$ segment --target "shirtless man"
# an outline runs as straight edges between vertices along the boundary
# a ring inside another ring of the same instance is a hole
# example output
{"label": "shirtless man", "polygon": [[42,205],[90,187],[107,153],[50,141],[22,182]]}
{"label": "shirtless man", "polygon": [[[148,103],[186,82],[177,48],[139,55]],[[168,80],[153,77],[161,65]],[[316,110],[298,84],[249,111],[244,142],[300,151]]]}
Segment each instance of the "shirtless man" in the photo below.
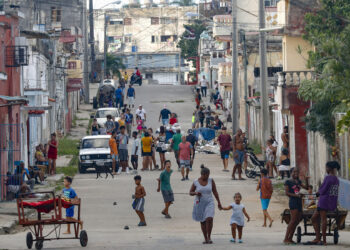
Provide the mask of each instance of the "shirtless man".
{"label": "shirtless man", "polygon": [[242,137],[242,130],[240,129],[238,129],[236,134],[234,135],[233,140],[233,148],[235,165],[233,169],[232,176],[232,180],[233,180],[237,179],[235,177],[236,170],[238,170],[238,174],[239,180],[244,180],[241,175],[242,173],[242,165],[244,161],[244,153],[245,155],[244,148],[244,141]]}
{"label": "shirtless man", "polygon": [[289,150],[289,139],[288,126],[285,126],[283,130],[283,133],[281,134],[281,138],[283,142],[283,145],[282,150],[285,149]]}

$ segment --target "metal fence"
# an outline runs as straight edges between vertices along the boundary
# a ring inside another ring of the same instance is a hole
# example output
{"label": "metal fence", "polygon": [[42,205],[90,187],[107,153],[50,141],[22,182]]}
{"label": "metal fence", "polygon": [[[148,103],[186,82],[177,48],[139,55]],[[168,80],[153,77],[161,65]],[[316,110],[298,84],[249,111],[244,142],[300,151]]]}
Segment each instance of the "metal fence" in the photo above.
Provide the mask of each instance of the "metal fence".
{"label": "metal fence", "polygon": [[21,160],[21,124],[0,124],[0,196],[0,201],[5,200],[6,198],[6,185],[5,185],[7,173],[10,172],[12,175],[14,172],[14,162]]}

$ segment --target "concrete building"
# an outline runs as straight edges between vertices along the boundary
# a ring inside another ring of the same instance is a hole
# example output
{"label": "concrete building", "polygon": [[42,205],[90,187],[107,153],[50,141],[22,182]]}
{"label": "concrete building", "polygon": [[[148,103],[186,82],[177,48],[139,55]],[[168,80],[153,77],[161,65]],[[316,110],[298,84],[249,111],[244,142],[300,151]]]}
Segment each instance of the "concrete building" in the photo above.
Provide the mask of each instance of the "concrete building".
{"label": "concrete building", "polygon": [[181,68],[182,60],[180,56],[180,50],[177,46],[178,39],[185,30],[184,25],[190,22],[191,18],[186,16],[186,12],[196,12],[197,7],[193,6],[185,7],[166,6],[162,7],[142,8],[123,8],[119,10],[95,10],[95,39],[98,50],[102,53],[104,49],[104,23],[106,14],[106,23],[108,47],[108,53],[115,54],[123,58],[123,61],[129,71],[136,67],[138,67],[143,75],[149,82],[161,84],[179,84],[183,82]]}

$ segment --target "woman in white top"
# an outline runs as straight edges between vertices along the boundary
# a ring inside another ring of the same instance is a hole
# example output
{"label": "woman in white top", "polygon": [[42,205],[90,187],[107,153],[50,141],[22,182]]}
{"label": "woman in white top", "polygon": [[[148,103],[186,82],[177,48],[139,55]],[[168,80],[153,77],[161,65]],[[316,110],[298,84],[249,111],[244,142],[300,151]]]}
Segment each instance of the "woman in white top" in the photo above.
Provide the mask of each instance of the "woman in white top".
{"label": "woman in white top", "polygon": [[205,240],[202,244],[211,244],[213,243],[211,239],[211,233],[213,225],[213,219],[215,211],[215,205],[212,193],[214,195],[218,203],[218,208],[220,209],[222,208],[219,197],[214,180],[211,178],[209,178],[210,170],[202,165],[201,168],[201,177],[194,181],[191,188],[189,193],[191,196],[195,196],[193,211],[192,216],[194,221],[200,221],[201,225],[202,232]]}

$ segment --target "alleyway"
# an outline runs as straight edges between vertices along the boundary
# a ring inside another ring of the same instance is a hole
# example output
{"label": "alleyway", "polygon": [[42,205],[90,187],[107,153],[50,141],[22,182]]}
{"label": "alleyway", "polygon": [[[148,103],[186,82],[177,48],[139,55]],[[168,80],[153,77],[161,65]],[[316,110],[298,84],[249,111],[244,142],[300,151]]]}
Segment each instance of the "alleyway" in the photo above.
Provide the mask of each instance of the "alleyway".
{"label": "alleyway", "polygon": [[[82,215],[84,222],[84,229],[88,231],[89,238],[88,249],[228,249],[235,246],[230,243],[231,233],[229,225],[231,211],[220,211],[216,209],[212,239],[215,244],[203,246],[200,225],[192,220],[192,212],[193,198],[188,195],[189,190],[193,180],[199,177],[200,164],[204,164],[211,169],[211,176],[216,182],[222,204],[226,206],[232,202],[234,193],[241,192],[243,198],[242,202],[251,218],[251,222],[246,223],[243,234],[244,244],[234,245],[243,249],[315,249],[315,247],[294,246],[286,247],[282,244],[286,225],[281,223],[280,213],[287,207],[285,196],[279,196],[275,191],[269,211],[275,221],[272,228],[262,228],[262,216],[260,203],[255,180],[237,181],[232,181],[230,173],[223,172],[219,155],[196,154],[194,171],[190,173],[190,181],[183,182],[175,164],[173,153],[167,153],[166,158],[172,160],[174,172],[171,181],[175,195],[175,204],[169,208],[172,219],[168,220],[160,213],[163,208],[163,202],[161,194],[156,192],[157,186],[156,180],[161,172],[155,171],[141,173],[147,194],[145,208],[147,227],[137,227],[138,219],[131,206],[132,201],[131,197],[135,187],[132,175],[122,174],[113,179],[95,179],[94,173],[76,175],[72,186],[82,200]],[[191,117],[194,107],[194,103],[191,88],[182,86],[144,86],[136,88],[136,104],[143,104],[147,114],[147,125],[155,129],[159,126],[158,119],[160,110],[165,103],[171,111],[178,114],[180,123],[185,131],[191,126]],[[0,236],[0,249],[25,249],[25,232],[16,234]],[[44,249],[80,249],[79,240],[63,240],[44,243]],[[340,231],[340,245],[336,246],[330,245],[328,249],[340,249],[350,246],[350,233]],[[87,117],[89,111],[81,111],[78,116]],[[81,138],[86,134],[86,129],[81,129]],[[311,240],[311,237],[305,237],[302,241]],[[231,171],[233,164],[231,159],[229,165]],[[123,230],[126,225],[131,229]],[[118,205],[113,205],[114,201]]]}

